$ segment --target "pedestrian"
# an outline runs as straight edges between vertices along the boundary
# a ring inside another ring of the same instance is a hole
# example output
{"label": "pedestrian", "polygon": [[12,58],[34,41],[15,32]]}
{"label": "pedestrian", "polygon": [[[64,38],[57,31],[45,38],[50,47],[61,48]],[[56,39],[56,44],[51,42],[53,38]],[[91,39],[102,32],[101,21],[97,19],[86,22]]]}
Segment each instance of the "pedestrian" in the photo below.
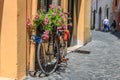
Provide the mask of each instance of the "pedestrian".
{"label": "pedestrian", "polygon": [[111,25],[111,26],[114,30],[115,32],[116,30],[116,21],[114,19]]}
{"label": "pedestrian", "polygon": [[110,30],[109,19],[108,21],[107,17],[103,20],[104,28],[105,33],[106,32]]}

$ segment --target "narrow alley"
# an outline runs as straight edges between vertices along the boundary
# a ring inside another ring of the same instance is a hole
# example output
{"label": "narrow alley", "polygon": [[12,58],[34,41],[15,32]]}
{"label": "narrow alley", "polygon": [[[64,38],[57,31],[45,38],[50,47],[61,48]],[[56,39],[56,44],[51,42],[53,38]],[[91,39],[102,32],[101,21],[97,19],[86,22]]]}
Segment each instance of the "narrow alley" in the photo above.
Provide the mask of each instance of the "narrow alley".
{"label": "narrow alley", "polygon": [[25,79],[28,80],[120,80],[120,39],[119,33],[112,32],[105,33],[107,32],[93,31],[91,32],[92,38],[91,42],[80,48],[79,49],[79,50],[83,50],[90,51],[90,53],[88,54],[76,52],[72,52],[67,55],[68,59],[69,57],[68,65],[66,66],[61,67],[60,70],[59,70],[47,77],[39,78],[40,77],[33,78],[29,76]]}

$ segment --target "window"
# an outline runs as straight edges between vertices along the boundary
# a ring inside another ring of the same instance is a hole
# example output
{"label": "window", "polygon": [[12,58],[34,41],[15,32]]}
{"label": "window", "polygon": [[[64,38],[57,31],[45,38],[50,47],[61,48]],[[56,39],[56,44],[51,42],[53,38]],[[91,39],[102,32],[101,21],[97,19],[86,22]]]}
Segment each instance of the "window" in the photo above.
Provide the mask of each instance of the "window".
{"label": "window", "polygon": [[48,11],[49,5],[52,4],[52,0],[38,0],[38,9],[45,9],[43,10]]}

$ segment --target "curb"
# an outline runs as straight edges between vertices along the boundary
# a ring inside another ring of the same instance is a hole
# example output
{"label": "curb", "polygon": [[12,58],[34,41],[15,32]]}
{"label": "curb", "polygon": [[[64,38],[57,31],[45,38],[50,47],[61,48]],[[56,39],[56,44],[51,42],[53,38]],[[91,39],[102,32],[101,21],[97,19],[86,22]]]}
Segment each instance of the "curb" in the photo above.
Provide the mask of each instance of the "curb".
{"label": "curb", "polygon": [[67,48],[67,53],[69,53],[83,46],[84,45],[74,45],[76,46],[72,46]]}

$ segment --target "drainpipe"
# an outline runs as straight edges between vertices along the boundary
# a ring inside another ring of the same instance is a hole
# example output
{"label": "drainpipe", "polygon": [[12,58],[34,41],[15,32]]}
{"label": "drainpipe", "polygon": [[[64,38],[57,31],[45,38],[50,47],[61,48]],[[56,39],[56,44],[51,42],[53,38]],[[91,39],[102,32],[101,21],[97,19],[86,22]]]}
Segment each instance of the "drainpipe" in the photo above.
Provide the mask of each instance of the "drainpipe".
{"label": "drainpipe", "polygon": [[[30,47],[30,69],[28,70],[32,71],[35,71],[35,44],[32,40],[31,42]],[[35,14],[37,11],[37,0],[32,0],[32,15],[36,15]],[[32,32],[32,35],[35,35],[36,33],[37,32]],[[32,18],[33,20],[33,17]]]}

